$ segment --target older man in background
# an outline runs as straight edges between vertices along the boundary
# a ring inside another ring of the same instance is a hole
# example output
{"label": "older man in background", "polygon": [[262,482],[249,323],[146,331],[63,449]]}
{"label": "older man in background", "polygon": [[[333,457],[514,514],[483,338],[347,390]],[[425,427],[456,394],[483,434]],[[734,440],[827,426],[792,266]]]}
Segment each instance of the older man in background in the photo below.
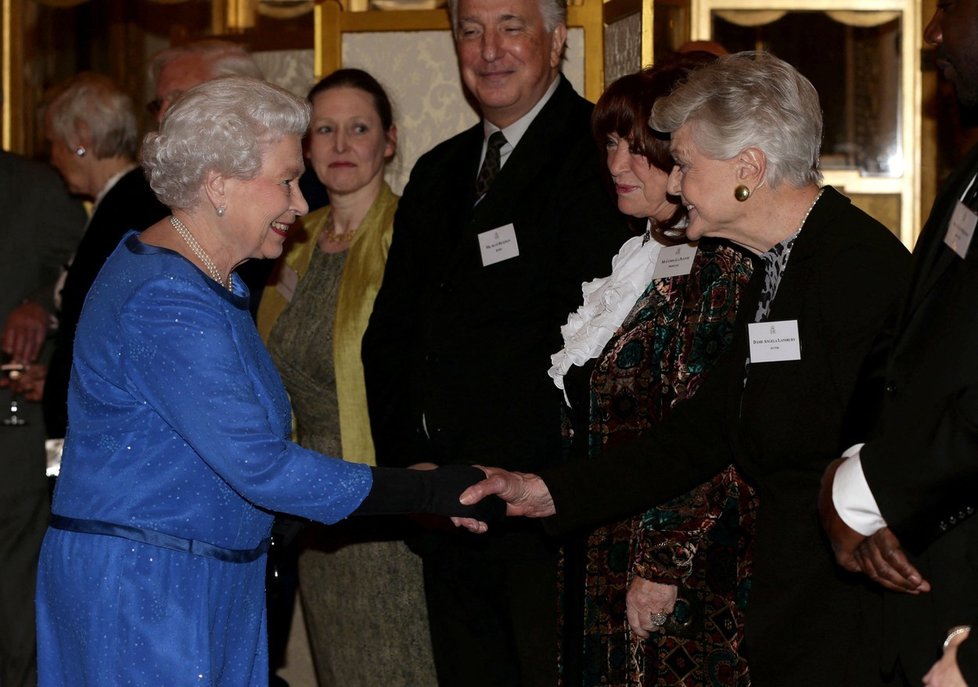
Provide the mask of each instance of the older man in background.
{"label": "older man in background", "polygon": [[[368,401],[379,465],[405,465],[418,462],[504,464],[516,470],[532,470],[557,463],[561,459],[560,396],[547,375],[551,354],[560,347],[559,327],[577,304],[581,282],[610,271],[610,259],[626,237],[624,225],[601,181],[597,149],[590,137],[590,106],[559,72],[566,36],[565,7],[560,0],[458,0],[449,3],[462,81],[484,117],[481,123],[435,147],[416,163],[399,206],[385,276],[363,344]],[[533,523],[508,523],[480,538],[464,533],[431,531],[419,536],[414,548],[422,555],[435,661],[441,686],[553,686],[557,679],[557,546]]]}

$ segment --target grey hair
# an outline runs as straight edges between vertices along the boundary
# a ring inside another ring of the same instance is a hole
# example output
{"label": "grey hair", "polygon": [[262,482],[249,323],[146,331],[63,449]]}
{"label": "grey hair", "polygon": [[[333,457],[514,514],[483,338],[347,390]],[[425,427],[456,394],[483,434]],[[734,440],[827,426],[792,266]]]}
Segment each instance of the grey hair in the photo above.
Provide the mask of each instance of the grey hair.
{"label": "grey hair", "polygon": [[52,134],[71,147],[78,145],[79,124],[86,126],[92,139],[87,145],[97,159],[117,157],[134,158],[137,144],[137,125],[131,98],[113,81],[107,76],[92,72],[82,72],[62,84],[58,93],[47,107],[47,116]]}
{"label": "grey hair", "polygon": [[652,109],[649,125],[656,130],[670,134],[689,122],[696,143],[707,157],[720,160],[732,159],[748,146],[763,150],[767,158],[766,182],[774,189],[784,182],[796,187],[820,182],[819,155],[822,137],[822,115],[818,95],[813,85],[792,66],[768,53],[748,51],[722,57],[715,62],[694,70],[671,94],[658,100]]}
{"label": "grey hair", "polygon": [[166,113],[158,132],[149,133],[144,138],[141,159],[152,188],[161,202],[172,208],[188,209],[196,206],[200,200],[200,191],[207,173],[213,171],[240,179],[252,179],[261,171],[263,151],[287,136],[303,137],[309,124],[309,104],[269,82],[245,77],[225,77],[200,84],[184,93]]}
{"label": "grey hair", "polygon": [[261,79],[265,77],[252,56],[238,44],[218,39],[205,39],[165,49],[152,56],[149,65],[149,72],[153,85],[158,83],[160,74],[166,65],[177,59],[192,55],[198,56],[209,65],[211,79],[228,76],[244,76]]}
{"label": "grey hair", "polygon": [[[546,32],[552,34],[558,24],[566,24],[567,7],[566,0],[537,0]],[[459,33],[459,23],[458,10],[459,0],[447,0],[447,6],[452,26],[453,34],[457,40]]]}

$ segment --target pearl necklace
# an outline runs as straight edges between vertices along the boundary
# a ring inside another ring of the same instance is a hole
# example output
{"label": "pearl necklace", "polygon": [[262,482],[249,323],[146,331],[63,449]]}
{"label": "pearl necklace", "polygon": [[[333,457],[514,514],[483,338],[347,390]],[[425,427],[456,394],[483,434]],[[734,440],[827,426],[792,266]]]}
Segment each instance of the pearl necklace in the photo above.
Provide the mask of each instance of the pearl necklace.
{"label": "pearl necklace", "polygon": [[230,293],[232,290],[232,283],[229,273],[226,283],[217,267],[215,263],[203,249],[189,230],[177,217],[170,215],[170,222],[173,227],[190,248],[195,255],[199,258],[206,268],[210,277],[223,286],[227,286],[226,287]]}

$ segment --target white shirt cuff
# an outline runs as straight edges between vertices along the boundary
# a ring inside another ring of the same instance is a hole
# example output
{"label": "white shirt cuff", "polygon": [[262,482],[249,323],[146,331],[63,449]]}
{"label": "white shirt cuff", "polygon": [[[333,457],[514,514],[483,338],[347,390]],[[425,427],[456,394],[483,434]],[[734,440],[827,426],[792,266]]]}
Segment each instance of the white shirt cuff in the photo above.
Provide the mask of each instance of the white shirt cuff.
{"label": "white shirt cuff", "polygon": [[834,506],[841,519],[852,529],[866,537],[887,526],[861,468],[860,451],[864,444],[860,443],[849,448],[842,456],[847,459],[840,464],[833,481],[832,493]]}

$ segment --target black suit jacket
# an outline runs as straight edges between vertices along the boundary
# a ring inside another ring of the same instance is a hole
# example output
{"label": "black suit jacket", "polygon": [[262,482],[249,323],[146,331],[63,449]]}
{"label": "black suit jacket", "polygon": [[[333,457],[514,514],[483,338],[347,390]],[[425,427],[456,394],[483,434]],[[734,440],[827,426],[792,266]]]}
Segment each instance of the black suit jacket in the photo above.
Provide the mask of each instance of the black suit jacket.
{"label": "black suit jacket", "polygon": [[858,607],[867,600],[858,581],[844,578],[836,568],[815,516],[821,472],[840,453],[839,436],[846,408],[864,356],[903,295],[910,255],[892,234],[831,188],[826,188],[795,244],[770,312],[768,321],[798,320],[802,360],[752,364],[744,375],[749,351],[747,324],[753,320],[763,269],[755,272],[754,296],[742,302],[736,339],[695,397],[676,406],[671,416],[634,443],[609,452],[600,460],[573,464],[541,473],[557,505],[553,529],[573,527],[598,519],[638,512],[692,489],[734,461],[755,484],[760,500],[756,529],[753,578],[745,631],[753,683],[755,687],[877,685],[875,657],[861,636]]}
{"label": "black suit jacket", "polygon": [[86,296],[104,263],[126,233],[131,230],[141,231],[169,214],[169,210],[157,200],[141,168],[136,168],[121,177],[101,200],[92,216],[67,273],[61,293],[61,307],[59,317],[59,329],[45,384],[44,401],[45,423],[50,437],[65,437],[67,422],[67,396],[75,333]]}
{"label": "black suit jacket", "polygon": [[[422,461],[500,464],[514,469],[533,470],[553,463],[560,457],[560,394],[547,374],[551,356],[560,346],[559,328],[579,302],[582,282],[610,271],[610,259],[627,237],[625,226],[600,178],[600,160],[590,133],[591,104],[580,98],[564,78],[513,151],[484,199],[473,209],[483,135],[482,123],[436,146],[416,163],[397,211],[385,275],[362,346],[369,407],[378,463],[397,466]],[[477,234],[513,223],[519,247],[518,257],[483,267]]]}
{"label": "black suit jacket", "polygon": [[[62,181],[52,167],[0,150],[0,215],[6,219],[0,224],[0,328],[10,312],[27,299],[40,300],[41,291],[50,293],[63,265],[75,248],[84,230],[85,214],[81,203],[70,197]],[[46,490],[44,439],[45,435],[40,404],[22,403],[20,413],[30,424],[20,427],[0,427],[0,503],[4,507],[27,494]],[[0,417],[9,415],[10,389],[0,389]]]}
{"label": "black suit jacket", "polygon": [[[882,412],[875,436],[861,450],[862,469],[887,523],[907,549],[917,555],[914,561],[933,588],[929,594],[914,596],[886,593],[885,604],[888,660],[898,655],[911,680],[917,682],[940,654],[941,644],[950,626],[978,623],[978,520],[972,518],[978,506],[978,239],[974,239],[964,260],[942,243],[954,208],[978,169],[977,146],[940,192],[915,249],[912,285],[888,361]],[[967,641],[958,654],[967,683],[978,684],[978,636]]]}

